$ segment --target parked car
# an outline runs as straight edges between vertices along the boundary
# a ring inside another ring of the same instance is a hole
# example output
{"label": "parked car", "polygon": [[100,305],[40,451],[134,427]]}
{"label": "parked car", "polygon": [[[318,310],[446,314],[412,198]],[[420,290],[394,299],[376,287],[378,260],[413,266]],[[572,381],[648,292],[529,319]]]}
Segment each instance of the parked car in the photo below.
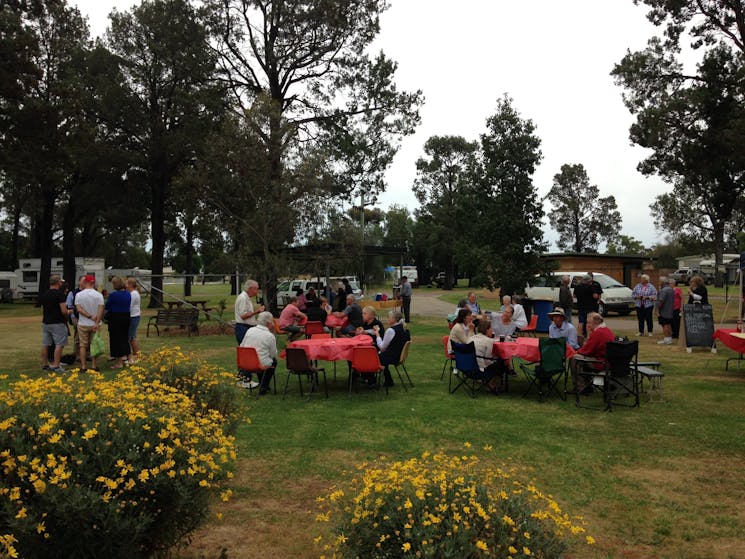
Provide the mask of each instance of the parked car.
{"label": "parked car", "polygon": [[689,284],[692,277],[697,275],[702,277],[707,285],[712,283],[713,279],[710,274],[694,267],[683,267],[668,275],[670,278],[675,279],[677,284]]}
{"label": "parked car", "polygon": [[[603,290],[599,311],[604,317],[609,312],[616,312],[622,315],[628,315],[635,307],[631,289],[606,274],[593,272],[594,280],[598,282]],[[571,279],[570,287],[573,289],[577,284],[588,272],[567,271],[545,276],[536,276],[526,290],[526,294],[529,299],[538,299],[551,300],[558,304],[559,298],[559,289],[562,275],[568,275]]]}
{"label": "parked car", "polygon": [[[437,274],[433,280],[433,283],[439,288],[445,287],[446,283],[446,273],[443,271]],[[453,278],[453,287],[457,285],[457,278]]]}

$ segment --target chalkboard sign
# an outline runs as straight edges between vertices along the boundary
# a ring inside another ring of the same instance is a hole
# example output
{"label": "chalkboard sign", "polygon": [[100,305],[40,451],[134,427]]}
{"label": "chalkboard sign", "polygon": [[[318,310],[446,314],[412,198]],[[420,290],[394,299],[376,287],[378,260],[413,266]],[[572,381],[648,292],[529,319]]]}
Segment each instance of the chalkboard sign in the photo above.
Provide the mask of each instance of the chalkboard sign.
{"label": "chalkboard sign", "polygon": [[683,307],[683,313],[685,329],[686,345],[688,347],[700,346],[703,347],[711,347],[713,344],[714,325],[712,307],[711,305],[692,304],[685,304]]}

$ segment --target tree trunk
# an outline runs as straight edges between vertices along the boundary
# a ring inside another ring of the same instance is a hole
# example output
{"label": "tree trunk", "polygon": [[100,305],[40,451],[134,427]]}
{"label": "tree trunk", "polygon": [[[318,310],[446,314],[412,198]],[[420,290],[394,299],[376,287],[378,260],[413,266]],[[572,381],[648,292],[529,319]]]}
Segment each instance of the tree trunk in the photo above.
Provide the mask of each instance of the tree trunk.
{"label": "tree trunk", "polygon": [[193,220],[186,223],[185,269],[184,288],[184,297],[189,297],[192,293],[193,256],[193,240],[194,236],[193,231]]}
{"label": "tree trunk", "polygon": [[722,287],[724,284],[724,275],[720,269],[723,261],[724,231],[724,224],[721,222],[716,222],[713,227],[715,262],[714,279],[716,287]]}
{"label": "tree trunk", "polygon": [[39,230],[40,250],[39,255],[41,259],[39,277],[39,289],[38,296],[44,293],[49,287],[49,281],[51,273],[51,262],[53,247],[53,225],[55,201],[55,189],[43,186],[42,191],[42,200],[41,217],[39,225]]}
{"label": "tree trunk", "polygon": [[161,308],[163,305],[163,272],[165,240],[164,222],[165,216],[165,201],[164,197],[165,187],[163,183],[163,179],[154,180],[154,182],[151,186],[152,207],[151,212],[151,222],[152,252],[151,259],[152,281],[151,283],[152,287],[150,300],[148,308]]}
{"label": "tree trunk", "polygon": [[75,263],[75,218],[74,201],[71,197],[64,211],[63,218],[63,243],[62,247],[63,251],[63,275],[68,284],[70,291],[78,286],[78,275]]}

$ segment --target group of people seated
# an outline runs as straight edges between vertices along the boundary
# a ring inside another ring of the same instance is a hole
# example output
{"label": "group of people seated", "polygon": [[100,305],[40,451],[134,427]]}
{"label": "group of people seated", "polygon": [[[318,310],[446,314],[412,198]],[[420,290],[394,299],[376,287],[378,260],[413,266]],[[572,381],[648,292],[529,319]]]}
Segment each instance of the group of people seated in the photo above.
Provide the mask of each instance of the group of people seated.
{"label": "group of people seated", "polygon": [[[384,384],[391,387],[394,383],[388,367],[398,363],[405,343],[410,340],[410,334],[405,324],[403,314],[395,309],[388,313],[387,328],[377,317],[375,308],[368,306],[362,308],[351,293],[345,293],[346,306],[334,312],[324,296],[318,296],[312,287],[306,293],[300,292],[290,298],[282,311],[278,320],[279,327],[288,334],[288,343],[304,337],[307,321],[315,320],[325,325],[329,316],[337,317],[342,325],[335,328],[337,336],[353,337],[359,335],[370,335],[372,345],[378,348],[381,364],[384,368]],[[266,394],[277,364],[277,345],[274,333],[274,316],[269,312],[265,311],[263,305],[254,308],[250,300],[258,291],[258,283],[248,279],[236,303],[236,336],[241,347],[254,347],[265,370],[259,375],[259,382],[254,381],[248,371],[238,371],[241,378],[239,385],[246,388],[259,388],[259,395]],[[331,330],[324,325],[325,330]]]}
{"label": "group of people seated", "polygon": [[528,324],[526,313],[523,306],[519,303],[517,298],[513,299],[510,295],[503,295],[499,312],[483,311],[477,300],[477,296],[474,291],[470,291],[465,299],[460,300],[456,308],[454,320],[461,309],[466,309],[471,312],[472,320],[475,328],[482,320],[490,320],[495,337],[502,337],[509,338],[514,336],[521,328],[525,328]]}
{"label": "group of people seated", "polygon": [[[467,344],[473,342],[480,371],[485,376],[481,379],[490,391],[498,393],[502,390],[501,382],[505,372],[505,368],[509,369],[509,364],[493,357],[493,345],[496,339],[503,341],[512,340],[519,328],[528,324],[524,309],[519,303],[513,302],[510,296],[504,295],[499,313],[492,313],[489,320],[478,304],[475,292],[470,292],[467,299],[461,301],[458,306],[456,315],[452,321],[449,338],[449,350],[452,351],[452,343]],[[592,312],[587,315],[587,339],[580,338],[575,327],[563,308],[555,307],[548,315],[551,320],[548,333],[550,338],[565,338],[567,343],[578,355],[593,358],[589,363],[581,357],[570,359],[570,368],[573,384],[573,392],[585,392],[592,389],[586,382],[581,372],[587,369],[600,369],[605,358],[606,344],[616,338],[599,313]]]}

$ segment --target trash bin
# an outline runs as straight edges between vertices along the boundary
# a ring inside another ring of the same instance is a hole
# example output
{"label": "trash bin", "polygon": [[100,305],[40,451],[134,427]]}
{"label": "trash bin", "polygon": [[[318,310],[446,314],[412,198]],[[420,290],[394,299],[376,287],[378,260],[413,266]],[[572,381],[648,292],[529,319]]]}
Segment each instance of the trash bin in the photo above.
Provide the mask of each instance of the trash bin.
{"label": "trash bin", "polygon": [[548,332],[551,321],[550,317],[548,315],[553,309],[553,300],[532,299],[532,312],[538,316],[536,331],[544,333]]}

